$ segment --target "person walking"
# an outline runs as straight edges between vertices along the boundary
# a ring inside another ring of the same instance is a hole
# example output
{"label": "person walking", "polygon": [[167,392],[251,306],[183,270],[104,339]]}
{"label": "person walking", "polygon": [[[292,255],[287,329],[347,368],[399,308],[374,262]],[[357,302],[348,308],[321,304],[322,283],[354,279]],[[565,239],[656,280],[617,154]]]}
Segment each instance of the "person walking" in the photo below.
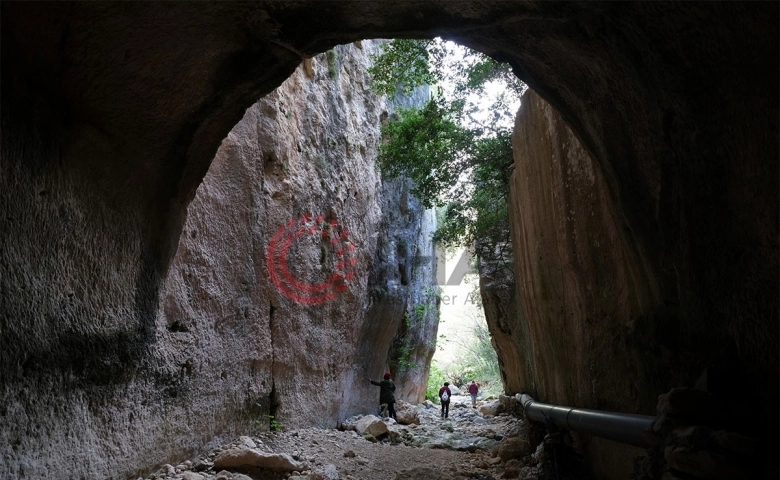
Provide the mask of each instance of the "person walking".
{"label": "person walking", "polygon": [[476,403],[477,395],[479,391],[479,388],[478,383],[477,385],[473,379],[472,381],[468,388],[469,393],[471,397],[472,403],[472,408],[476,408]]}
{"label": "person walking", "polygon": [[379,399],[380,405],[380,417],[381,415],[381,404],[387,404],[388,412],[389,416],[397,421],[395,407],[394,409],[395,397],[394,393],[395,389],[395,386],[391,378],[391,374],[389,371],[384,374],[384,379],[380,382],[375,382],[369,378],[370,383],[380,387],[380,395]]}
{"label": "person walking", "polygon": [[439,391],[439,396],[441,404],[441,417],[446,419],[448,416],[450,400],[452,394],[449,386],[449,382],[444,382],[443,388],[442,386]]}

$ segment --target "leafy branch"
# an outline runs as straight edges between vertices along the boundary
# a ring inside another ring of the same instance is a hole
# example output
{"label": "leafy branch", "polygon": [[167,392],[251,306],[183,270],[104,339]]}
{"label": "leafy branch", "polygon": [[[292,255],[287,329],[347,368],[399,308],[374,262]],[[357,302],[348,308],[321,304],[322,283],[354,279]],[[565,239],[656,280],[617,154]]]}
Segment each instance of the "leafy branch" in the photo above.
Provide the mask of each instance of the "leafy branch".
{"label": "leafy branch", "polygon": [[[443,247],[473,246],[479,244],[477,256],[501,250],[509,241],[507,202],[509,193],[509,178],[513,161],[510,124],[513,116],[507,96],[520,95],[527,88],[511,73],[511,68],[477,52],[466,50],[460,62],[445,68],[446,61],[454,51],[440,40],[393,40],[383,45],[383,53],[375,57],[375,66],[370,69],[373,89],[392,96],[399,91],[408,92],[422,84],[446,83],[455,85],[448,98],[441,90],[421,109],[401,109],[382,130],[386,142],[380,147],[379,166],[386,177],[408,177],[414,181],[413,193],[428,208],[439,207],[439,227],[434,237]],[[506,93],[495,98],[487,119],[477,118],[478,108],[467,101],[469,95],[484,94],[488,82],[501,80],[506,86]]]}

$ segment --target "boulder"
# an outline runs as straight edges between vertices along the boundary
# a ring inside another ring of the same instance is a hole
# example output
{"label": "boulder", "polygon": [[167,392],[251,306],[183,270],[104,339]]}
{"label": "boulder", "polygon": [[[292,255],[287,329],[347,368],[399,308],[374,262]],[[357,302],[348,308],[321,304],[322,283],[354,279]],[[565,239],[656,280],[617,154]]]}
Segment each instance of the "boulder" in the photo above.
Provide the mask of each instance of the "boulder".
{"label": "boulder", "polygon": [[358,433],[362,435],[368,434],[374,437],[378,437],[388,432],[388,427],[381,419],[373,415],[368,415],[363,417],[355,424],[355,428]]}
{"label": "boulder", "polygon": [[508,461],[504,467],[504,473],[501,478],[519,478],[522,466],[518,460],[514,459],[509,461]]}
{"label": "boulder", "polygon": [[527,441],[518,437],[510,437],[505,439],[495,448],[494,452],[502,461],[507,462],[508,460],[532,454],[534,450],[533,446]]}
{"label": "boulder", "polygon": [[397,420],[398,423],[403,425],[420,424],[420,419],[418,413],[417,408],[410,404],[406,402],[402,401],[398,401],[395,405]]}
{"label": "boulder", "polygon": [[356,425],[358,421],[363,417],[359,416],[352,416],[342,421],[340,425],[340,429],[346,431],[356,431]]}
{"label": "boulder", "polygon": [[288,454],[277,454],[262,452],[242,445],[224,450],[219,453],[214,460],[214,469],[243,470],[259,468],[280,472],[285,472],[300,471],[304,469],[304,465],[294,460]]}
{"label": "boulder", "polygon": [[230,480],[253,480],[252,478],[246,475],[239,473],[233,473],[231,477],[230,476]]}
{"label": "boulder", "polygon": [[504,407],[499,400],[493,400],[483,404],[478,407],[479,412],[484,416],[494,416],[504,411]]}
{"label": "boulder", "polygon": [[503,411],[510,412],[514,410],[518,404],[518,402],[514,396],[509,396],[501,394],[499,397],[499,401],[503,407]]}
{"label": "boulder", "polygon": [[403,434],[400,432],[396,430],[389,430],[389,437],[391,442],[394,443],[402,443],[403,441]]}
{"label": "boulder", "polygon": [[183,471],[177,478],[180,480],[204,480],[204,478],[201,474],[189,471]]}
{"label": "boulder", "polygon": [[240,444],[250,448],[257,448],[257,446],[253,440],[250,437],[246,436],[240,436],[239,439]]}

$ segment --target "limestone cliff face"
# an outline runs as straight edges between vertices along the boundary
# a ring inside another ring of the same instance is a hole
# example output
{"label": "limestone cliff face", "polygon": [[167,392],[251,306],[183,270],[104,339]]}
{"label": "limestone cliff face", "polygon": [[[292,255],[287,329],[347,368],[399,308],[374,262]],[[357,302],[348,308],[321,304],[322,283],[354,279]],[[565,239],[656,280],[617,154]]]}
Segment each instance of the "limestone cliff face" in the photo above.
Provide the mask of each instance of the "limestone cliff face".
{"label": "limestone cliff face", "polygon": [[[550,105],[530,91],[523,98],[514,133],[515,169],[511,179],[510,213],[515,260],[515,274],[519,314],[506,330],[523,357],[512,374],[522,390],[533,392],[546,402],[616,411],[654,414],[655,396],[643,393],[663,391],[683,379],[675,357],[678,353],[668,341],[669,317],[664,315],[657,284],[648,275],[645,264],[623,222],[620,208],[599,164],[595,162],[563,120]],[[621,478],[631,466],[630,454],[621,469],[601,459],[594,463],[609,478]],[[614,449],[620,446],[599,447],[599,441],[594,439],[590,459],[599,459],[598,449]]]}
{"label": "limestone cliff face", "polygon": [[[340,419],[374,407],[378,393],[367,378],[379,379],[394,355],[393,338],[400,338],[416,351],[409,359],[418,359],[418,344],[429,345],[436,336],[435,321],[406,331],[403,313],[392,310],[384,319],[371,302],[371,291],[379,287],[368,279],[377,271],[395,271],[385,286],[391,298],[404,306],[423,294],[423,288],[434,281],[435,271],[412,265],[417,255],[428,255],[427,249],[416,250],[420,238],[430,235],[429,215],[409,193],[407,182],[399,180],[383,184],[375,164],[381,121],[393,107],[369,91],[367,68],[378,43],[368,41],[337,47],[304,63],[280,88],[254,105],[225,140],[188,213],[179,248],[165,284],[161,302],[161,336],[176,343],[179,351],[219,396],[203,395],[218,407],[224,401],[244,407],[243,415],[266,426],[270,415],[283,426],[334,426]],[[400,390],[399,397],[416,401],[419,383]],[[429,359],[433,349],[423,349],[423,361]],[[384,329],[389,335],[365,334]],[[385,254],[388,244],[395,255]]]}
{"label": "limestone cliff face", "polygon": [[[62,329],[38,332],[39,354],[28,358],[15,381],[4,381],[1,439],[6,446],[0,463],[9,478],[43,477],[53,470],[87,478],[125,478],[242,432],[269,429],[269,416],[286,427],[313,425],[332,427],[347,416],[375,409],[379,392],[367,382],[368,375],[378,379],[397,355],[393,342],[414,347],[405,361],[424,364],[430,357],[436,332],[435,314],[411,329],[404,322],[404,311],[419,300],[436,276],[431,267],[414,261],[431,253],[421,239],[430,235],[430,216],[408,192],[409,186],[403,179],[383,184],[375,164],[381,121],[393,107],[369,91],[366,69],[378,44],[369,41],[338,47],[303,63],[282,86],[249,108],[224,141],[190,205],[173,261],[164,278],[157,302],[134,293],[133,282],[145,274],[139,265],[134,271],[121,270],[123,255],[132,255],[134,233],[93,245],[79,245],[89,262],[86,250],[116,246],[113,251],[90,252],[102,258],[116,258],[117,271],[82,264],[80,280],[61,286],[62,295],[37,308],[43,316],[51,308],[63,309]],[[47,344],[77,335],[66,326],[69,316],[85,315],[82,303],[91,288],[114,295],[119,315],[106,317],[101,328],[67,350],[56,350],[46,359]],[[381,278],[400,310],[381,311],[371,299],[369,278]],[[78,183],[42,184],[32,212],[48,205],[49,195],[65,199]],[[63,207],[53,218],[51,236],[64,221],[75,234],[43,243],[76,243],[79,221]],[[138,305],[146,331],[123,330],[121,303]],[[425,379],[406,380],[399,377],[399,397],[415,401]],[[34,258],[44,253],[19,252],[18,258]],[[133,226],[133,216],[126,216],[128,230]],[[34,424],[40,435],[26,434]],[[23,375],[37,365],[51,365]],[[34,286],[20,283],[20,292]]]}
{"label": "limestone cliff face", "polygon": [[[417,199],[409,194],[410,182],[405,179],[395,179],[384,183],[382,191],[383,213],[374,267],[369,281],[371,301],[369,309],[365,343],[370,345],[376,342],[383,344],[390,339],[392,345],[388,363],[395,380],[398,395],[407,402],[416,403],[424,399],[431,358],[435,350],[435,342],[437,334],[439,301],[437,295],[435,249],[431,238],[437,225],[434,210],[425,210]],[[382,365],[374,365],[371,371],[377,371]]]}
{"label": "limestone cliff face", "polygon": [[[174,342],[214,391],[223,393],[212,402],[218,407],[226,398],[244,409],[246,417],[267,426],[269,414],[285,426],[311,425],[330,426],[359,405],[352,397],[362,366],[354,338],[365,318],[367,280],[377,243],[376,226],[382,216],[378,198],[382,182],[374,166],[381,114],[386,110],[384,101],[368,91],[367,61],[374,44],[365,41],[366,50],[354,45],[338,47],[305,62],[282,86],[250,108],[223,143],[189,210],[181,241],[162,294],[162,324],[169,327],[159,335]],[[376,353],[387,352],[388,343],[374,346]],[[333,274],[344,277],[332,283]]]}
{"label": "limestone cliff face", "polygon": [[[434,354],[438,328],[439,297],[436,282],[437,267],[435,246],[432,238],[436,228],[436,217],[433,209],[426,210],[410,192],[412,185],[406,178],[385,180],[382,187],[382,216],[376,262],[370,278],[370,291],[372,298],[369,319],[396,326],[388,362],[397,384],[397,394],[403,399],[413,404],[424,400],[431,359]],[[389,114],[399,108],[422,107],[430,99],[430,89],[423,85],[407,95],[398,92],[389,105]]]}

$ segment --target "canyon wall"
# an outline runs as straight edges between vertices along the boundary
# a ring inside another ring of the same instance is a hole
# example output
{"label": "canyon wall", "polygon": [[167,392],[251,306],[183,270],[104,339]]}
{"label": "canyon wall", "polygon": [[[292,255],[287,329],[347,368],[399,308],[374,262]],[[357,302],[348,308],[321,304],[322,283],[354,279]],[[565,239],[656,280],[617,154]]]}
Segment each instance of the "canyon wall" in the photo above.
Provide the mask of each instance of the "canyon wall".
{"label": "canyon wall", "polygon": [[479,291],[486,321],[497,356],[501,378],[505,392],[510,393],[520,392],[535,393],[534,378],[528,375],[532,370],[532,356],[528,353],[530,349],[530,337],[527,324],[522,317],[523,312],[517,299],[513,262],[510,241],[507,248],[511,251],[497,252],[495,256],[482,255],[478,257]]}
{"label": "canyon wall", "polygon": [[[661,305],[656,284],[646,277],[643,263],[623,225],[620,211],[599,164],[595,162],[560,116],[535,93],[529,92],[523,97],[513,136],[515,167],[511,179],[510,213],[515,261],[516,290],[523,321],[528,325],[529,349],[524,353],[532,359],[532,370],[518,372],[530,389],[543,392],[546,402],[569,403],[610,410],[618,409],[653,414],[656,398],[636,394],[640,391],[663,391],[667,384],[681,381],[680,373],[667,361],[669,346],[652,334],[662,326],[649,327]],[[616,362],[618,357],[627,361]]]}
{"label": "canyon wall", "polygon": [[[496,342],[523,346],[519,351],[522,359],[509,374],[519,385],[519,390],[537,395],[538,400],[551,403],[651,415],[655,413],[656,396],[648,392],[663,392],[672,386],[693,380],[698,372],[681,372],[678,351],[665,330],[672,328],[673,314],[667,313],[658,297],[658,285],[648,278],[643,261],[621,218],[622,213],[601,169],[558,113],[535,93],[530,90],[522,99],[513,136],[515,167],[511,177],[510,214],[515,261],[516,298],[519,315],[509,320],[511,327],[501,329]],[[601,478],[628,478],[638,450],[593,438],[585,440],[591,463]]]}
{"label": "canyon wall", "polygon": [[[415,404],[424,400],[431,358],[434,354],[438,328],[439,299],[437,294],[435,248],[431,239],[436,227],[435,211],[422,208],[421,202],[408,193],[412,185],[408,179],[393,179],[384,183],[382,190],[382,217],[374,267],[369,280],[369,293],[371,300],[360,344],[371,346],[375,343],[382,345],[391,340],[391,352],[388,360],[399,398]],[[380,365],[376,364],[370,372],[379,372]],[[367,358],[377,356],[365,351]]]}
{"label": "canyon wall", "polygon": [[[727,362],[729,376],[741,370],[760,375],[746,360],[728,356],[729,340],[725,331],[690,331],[690,319],[669,287],[680,291],[683,285],[669,286],[670,277],[683,270],[679,264],[657,269],[660,259],[645,256],[628,227],[616,187],[559,114],[531,90],[523,97],[513,136],[515,162],[511,182],[510,214],[514,252],[515,317],[496,309],[508,295],[500,295],[511,283],[511,276],[502,282],[490,277],[483,279],[483,298],[501,297],[486,303],[497,348],[507,375],[506,387],[509,392],[528,392],[545,402],[629,413],[655,414],[657,394],[676,386],[693,386],[705,370],[722,372]],[[639,450],[596,438],[578,437],[581,449],[600,478],[628,478]],[[742,390],[747,387],[736,378],[731,376],[718,379]],[[760,437],[767,433],[741,424],[741,432]],[[677,262],[691,261],[682,254]],[[724,394],[729,390],[716,390],[712,393]],[[657,188],[670,188],[662,182]]]}
{"label": "canyon wall", "polygon": [[[63,328],[38,332],[39,353],[18,366],[18,375],[3,381],[2,469],[7,478],[125,478],[239,434],[269,429],[271,420],[288,428],[311,426],[333,427],[346,417],[376,409],[379,390],[368,383],[368,375],[376,379],[398,359],[397,347],[411,347],[404,360],[421,368],[398,370],[399,398],[417,402],[423,393],[438,317],[429,314],[417,324],[406,324],[404,313],[426,296],[425,287],[435,283],[435,264],[415,261],[431,254],[428,238],[436,222],[409,193],[408,180],[382,182],[375,164],[381,121],[395,107],[369,91],[367,68],[379,43],[369,41],[338,47],[305,61],[281,87],[251,106],[224,141],[189,207],[173,261],[160,287],[159,301],[142,309],[148,316],[136,342],[125,346],[119,340],[135,339],[120,315],[108,314],[91,327],[95,345],[73,339],[68,318],[91,315],[82,302],[99,302],[98,289],[119,304],[133,301],[133,280],[144,272],[122,273],[122,259],[130,245],[106,253],[102,243],[79,245],[80,256],[73,257],[84,276],[59,285],[55,272],[46,275],[57,288],[49,302],[57,307]],[[75,186],[50,181],[31,195],[18,195],[36,215],[55,199],[61,201]],[[68,231],[59,222],[66,222],[75,233],[84,228],[65,203],[47,224]],[[47,232],[37,230],[41,243],[11,242],[16,247],[76,243],[76,236],[47,239]],[[115,258],[116,266],[101,269],[95,256]],[[118,232],[113,245],[134,239],[133,232]],[[372,299],[371,290],[388,292],[381,305]],[[17,282],[18,294],[41,287]],[[134,220],[128,213],[123,219],[130,229]],[[103,241],[113,238],[106,229]],[[66,347],[51,346],[55,339]]]}
{"label": "canyon wall", "polygon": [[[436,215],[433,209],[425,209],[419,200],[409,193],[413,186],[410,180],[403,178],[385,179],[382,188],[382,218],[375,265],[369,280],[369,293],[372,299],[367,325],[376,322],[394,324],[389,362],[400,398],[415,404],[424,401],[431,359],[434,353],[438,329],[439,307],[436,249],[432,239],[436,228]],[[400,87],[394,97],[388,100],[390,117],[399,108],[420,108],[428,102],[431,94],[428,85],[415,88],[410,94],[402,94]],[[368,332],[365,344],[373,344],[369,336],[377,334]]]}
{"label": "canyon wall", "polygon": [[[678,352],[659,364],[671,366],[669,381],[689,386],[705,365],[734,366],[722,382],[753,403],[746,425],[765,418],[770,442],[777,443],[778,367],[778,216],[779,6],[774,2],[624,3],[582,2],[428,1],[342,2],[1,2],[0,167],[0,411],[3,469],[14,473],[39,471],[47,461],[83,472],[127,471],[143,450],[129,446],[153,443],[137,424],[166,417],[164,405],[176,390],[170,369],[155,370],[169,360],[148,356],[157,340],[159,293],[177,249],[187,210],[222,141],[252,104],[281,84],[306,58],[359,39],[445,36],[510,63],[517,75],[556,108],[600,168],[618,220],[611,221],[603,208],[599,221],[621,225],[607,238],[617,250],[608,254],[629,273],[638,265],[641,280],[631,294],[614,289],[625,312],[636,312],[636,319],[614,318],[605,322],[616,327],[609,344],[627,349],[615,358],[614,385],[595,384],[616,392],[633,364],[647,389],[614,397],[574,388],[591,385],[595,374],[572,382],[564,370],[533,375],[540,400],[594,400],[581,406],[652,412],[654,373],[658,352]],[[533,293],[557,313],[570,347],[596,349],[561,312],[597,312],[597,308],[617,309],[593,298],[581,305],[556,306],[555,299],[577,299],[546,280],[557,268],[524,266],[524,275],[536,275]],[[584,369],[581,357],[604,363],[610,352],[548,349],[556,366]],[[548,253],[558,241],[579,249],[581,241],[534,237],[529,233],[553,227],[542,217],[528,226],[529,256]],[[577,272],[601,258],[560,255],[552,263],[577,260],[572,273],[558,281],[577,290],[602,287]],[[655,339],[649,355],[637,365],[631,338]],[[185,449],[174,439],[154,453],[163,456]],[[642,385],[628,381],[621,389],[629,393]],[[605,280],[616,269],[605,260]],[[165,332],[189,328],[165,323]],[[543,181],[552,174],[528,171]],[[210,423],[220,411],[196,421]],[[128,443],[111,443],[120,435]]]}

